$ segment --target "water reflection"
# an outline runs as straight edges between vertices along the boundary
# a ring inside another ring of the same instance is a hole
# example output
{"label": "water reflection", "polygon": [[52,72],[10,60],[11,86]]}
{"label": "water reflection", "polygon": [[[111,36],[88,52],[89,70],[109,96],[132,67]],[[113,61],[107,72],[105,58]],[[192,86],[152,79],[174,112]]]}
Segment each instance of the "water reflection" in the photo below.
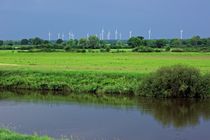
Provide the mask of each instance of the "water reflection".
{"label": "water reflection", "polygon": [[191,99],[140,99],[138,103],[138,107],[140,111],[151,115],[159,122],[165,127],[172,126],[176,128],[186,127],[199,125],[200,121],[204,120],[205,121],[210,120],[210,100],[208,99],[201,100]]}
{"label": "water reflection", "polygon": [[[0,94],[0,101],[1,99],[0,110],[4,105],[7,106],[7,100],[17,101],[15,102],[9,102],[10,106],[16,106],[17,104],[21,104],[21,101],[28,102],[36,104],[46,104],[51,107],[56,106],[77,105],[81,105],[84,107],[92,107],[101,109],[110,108],[118,110],[127,110],[127,113],[130,113],[130,111],[137,111],[142,114],[142,113],[151,116],[163,126],[166,127],[182,128],[194,126],[199,125],[201,121],[210,121],[210,100],[208,99],[199,100],[193,99],[158,99],[140,98],[140,99],[125,97],[102,96],[94,95],[87,95],[81,94],[77,95],[73,94],[69,96],[53,96],[50,92],[50,96],[48,93],[41,94],[36,92],[31,93],[30,91],[21,91],[15,92],[1,91]],[[93,113],[97,113],[98,109]]]}

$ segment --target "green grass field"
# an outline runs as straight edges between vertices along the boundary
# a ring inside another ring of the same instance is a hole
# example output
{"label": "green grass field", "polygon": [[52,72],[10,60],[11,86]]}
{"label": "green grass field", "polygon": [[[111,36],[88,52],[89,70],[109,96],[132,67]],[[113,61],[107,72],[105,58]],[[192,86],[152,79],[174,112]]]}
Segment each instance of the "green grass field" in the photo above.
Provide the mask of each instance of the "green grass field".
{"label": "green grass field", "polygon": [[167,66],[177,64],[184,64],[192,66],[199,68],[203,72],[210,72],[210,53],[172,53],[168,52],[160,53],[134,53],[130,52],[122,53],[67,53],[63,52],[41,53],[20,53],[9,51],[0,51],[0,70],[26,70],[51,71],[90,71],[109,72],[142,73],[142,74],[151,72],[157,69],[162,66]]}
{"label": "green grass field", "polygon": [[40,90],[63,91],[66,93],[90,93],[105,94],[136,95],[136,90],[142,79],[151,72],[153,72],[160,67],[178,64],[183,64],[192,66],[200,69],[202,73],[210,73],[210,53],[138,53],[127,52],[123,53],[67,53],[63,52],[41,53],[21,53],[9,51],[0,51],[0,88],[7,89],[17,89]]}

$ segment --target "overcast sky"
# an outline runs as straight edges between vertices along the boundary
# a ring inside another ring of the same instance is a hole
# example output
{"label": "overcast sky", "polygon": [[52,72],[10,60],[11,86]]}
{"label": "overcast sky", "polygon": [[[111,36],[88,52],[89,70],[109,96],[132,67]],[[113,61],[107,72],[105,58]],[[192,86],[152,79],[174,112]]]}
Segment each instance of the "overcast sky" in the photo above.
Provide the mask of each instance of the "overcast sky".
{"label": "overcast sky", "polygon": [[152,38],[166,38],[179,37],[181,28],[184,30],[184,37],[187,38],[195,35],[199,35],[203,37],[210,37],[210,0],[0,0],[0,39],[18,39],[38,36],[47,39],[49,30],[52,34],[52,38],[56,39],[58,33],[65,33],[67,39],[67,34],[69,31],[74,32],[76,37],[85,37],[87,33],[94,34],[99,33],[103,27],[106,31],[112,31],[112,37],[115,37],[113,32],[116,28],[120,32],[122,32],[122,37],[127,39],[129,30],[133,30],[133,35],[141,35],[148,39],[148,29],[152,28]]}

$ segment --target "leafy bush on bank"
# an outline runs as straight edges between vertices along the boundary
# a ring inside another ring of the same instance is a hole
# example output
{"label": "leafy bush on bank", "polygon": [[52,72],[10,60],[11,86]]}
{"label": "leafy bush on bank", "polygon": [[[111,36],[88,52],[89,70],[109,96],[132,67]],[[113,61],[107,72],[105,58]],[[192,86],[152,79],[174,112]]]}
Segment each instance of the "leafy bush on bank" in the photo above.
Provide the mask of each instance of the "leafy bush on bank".
{"label": "leafy bush on bank", "polygon": [[176,66],[166,67],[160,68],[157,72],[153,73],[144,79],[138,86],[136,94],[142,96],[163,97],[177,97],[186,98],[190,97],[201,98],[206,97],[209,95],[210,91],[210,75],[201,75],[200,71],[198,69],[186,66],[180,65],[174,65]]}

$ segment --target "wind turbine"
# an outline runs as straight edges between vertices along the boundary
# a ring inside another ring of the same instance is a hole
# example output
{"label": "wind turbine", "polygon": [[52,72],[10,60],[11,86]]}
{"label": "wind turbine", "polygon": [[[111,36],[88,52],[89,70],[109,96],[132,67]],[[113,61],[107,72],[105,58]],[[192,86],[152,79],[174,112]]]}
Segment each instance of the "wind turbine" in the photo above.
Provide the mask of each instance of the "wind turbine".
{"label": "wind turbine", "polygon": [[101,40],[104,40],[104,29],[102,27],[101,36]]}
{"label": "wind turbine", "polygon": [[72,39],[74,40],[75,39],[75,35],[72,33]]}
{"label": "wind turbine", "polygon": [[133,37],[132,36],[132,31],[129,31],[129,38]]}
{"label": "wind turbine", "polygon": [[110,40],[111,33],[112,32],[108,31],[107,36],[107,40]]}
{"label": "wind turbine", "polygon": [[180,30],[180,38],[182,41],[183,37],[183,30]]}
{"label": "wind turbine", "polygon": [[119,33],[119,39],[122,40],[122,33]]}
{"label": "wind turbine", "polygon": [[60,33],[58,33],[57,39],[60,39]]}
{"label": "wind turbine", "polygon": [[71,39],[71,33],[69,31],[68,35],[70,41]]}
{"label": "wind turbine", "polygon": [[88,32],[86,38],[87,36],[87,41],[89,38],[89,34]]}
{"label": "wind turbine", "polygon": [[65,35],[62,33],[62,40],[64,40]]}
{"label": "wind turbine", "polygon": [[148,37],[149,41],[151,38],[151,34],[152,32],[150,28],[148,31]]}
{"label": "wind turbine", "polygon": [[116,28],[115,33],[115,40],[118,40],[118,32]]}
{"label": "wind turbine", "polygon": [[51,33],[49,31],[48,36],[49,43],[51,40]]}

